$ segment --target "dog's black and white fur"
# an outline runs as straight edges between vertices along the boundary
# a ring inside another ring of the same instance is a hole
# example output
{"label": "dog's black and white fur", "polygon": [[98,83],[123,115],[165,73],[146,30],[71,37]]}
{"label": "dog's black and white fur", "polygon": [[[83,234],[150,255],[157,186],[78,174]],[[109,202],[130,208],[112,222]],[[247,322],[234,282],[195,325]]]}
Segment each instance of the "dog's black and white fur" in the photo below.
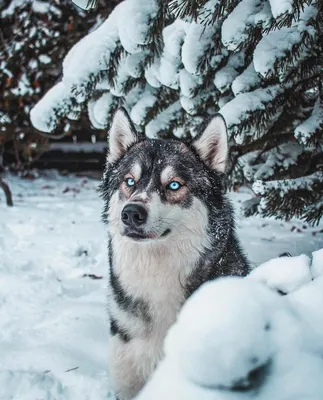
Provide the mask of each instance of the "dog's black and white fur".
{"label": "dog's black and white fur", "polygon": [[163,343],[167,330],[174,322],[185,300],[206,281],[225,275],[247,275],[248,264],[236,237],[232,209],[223,192],[224,175],[228,150],[226,126],[222,116],[216,115],[201,135],[188,144],[178,140],[150,140],[136,132],[125,110],[120,108],[115,115],[110,131],[107,165],[101,188],[105,206],[103,215],[108,227],[110,277],[109,281],[110,355],[110,374],[117,397],[121,400],[133,399],[154,370],[163,353]]}

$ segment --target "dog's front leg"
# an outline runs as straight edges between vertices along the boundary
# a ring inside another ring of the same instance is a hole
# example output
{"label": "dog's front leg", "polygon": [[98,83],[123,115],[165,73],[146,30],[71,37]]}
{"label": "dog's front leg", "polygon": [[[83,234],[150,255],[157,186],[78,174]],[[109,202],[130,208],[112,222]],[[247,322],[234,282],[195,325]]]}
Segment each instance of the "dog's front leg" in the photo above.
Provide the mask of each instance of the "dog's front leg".
{"label": "dog's front leg", "polygon": [[109,371],[112,383],[113,389],[116,395],[116,400],[130,400],[134,398],[145,384],[145,379],[142,370],[141,348],[136,344],[136,339],[126,342],[122,340],[116,335],[110,337],[109,344]]}

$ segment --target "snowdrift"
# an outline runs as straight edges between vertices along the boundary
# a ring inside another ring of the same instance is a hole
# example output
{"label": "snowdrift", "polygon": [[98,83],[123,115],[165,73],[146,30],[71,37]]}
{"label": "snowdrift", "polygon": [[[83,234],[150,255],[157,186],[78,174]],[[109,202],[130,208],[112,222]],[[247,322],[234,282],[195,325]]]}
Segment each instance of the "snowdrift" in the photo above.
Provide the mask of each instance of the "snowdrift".
{"label": "snowdrift", "polygon": [[306,256],[276,258],[258,267],[246,278],[228,277],[204,284],[185,304],[176,323],[170,330],[165,342],[165,357],[152,378],[136,400],[162,399],[209,400],[239,400],[252,398],[262,400],[292,400],[323,399],[323,249]]}

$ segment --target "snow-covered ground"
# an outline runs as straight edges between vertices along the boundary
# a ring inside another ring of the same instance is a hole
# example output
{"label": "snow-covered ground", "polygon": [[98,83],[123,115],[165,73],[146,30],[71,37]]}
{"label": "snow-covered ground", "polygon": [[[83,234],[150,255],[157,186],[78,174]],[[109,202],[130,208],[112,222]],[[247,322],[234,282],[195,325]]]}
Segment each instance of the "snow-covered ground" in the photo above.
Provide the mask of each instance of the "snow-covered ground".
{"label": "snow-covered ground", "polygon": [[[3,194],[0,192],[0,400],[104,400],[110,397],[109,390],[107,350],[107,336],[108,326],[105,305],[107,269],[106,235],[100,219],[102,204],[96,191],[99,181],[86,178],[60,177],[53,173],[48,174],[35,180],[23,180],[13,177],[8,178],[14,197],[15,207],[9,209],[5,206]],[[323,237],[322,226],[311,228],[297,219],[288,223],[255,217],[244,219],[237,212],[237,225],[240,238],[252,264],[256,265],[275,257],[284,252],[294,255],[311,252],[323,247]],[[230,194],[238,211],[241,202],[250,196],[245,192]]]}

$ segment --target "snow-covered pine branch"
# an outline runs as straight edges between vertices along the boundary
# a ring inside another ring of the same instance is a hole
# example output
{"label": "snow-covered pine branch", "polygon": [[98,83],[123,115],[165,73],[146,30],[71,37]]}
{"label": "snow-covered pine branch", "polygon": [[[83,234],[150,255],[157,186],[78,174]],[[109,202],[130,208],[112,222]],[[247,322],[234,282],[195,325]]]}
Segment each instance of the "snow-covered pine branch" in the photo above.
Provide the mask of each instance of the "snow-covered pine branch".
{"label": "snow-covered pine branch", "polygon": [[253,185],[253,189],[255,193],[261,196],[258,212],[266,216],[274,216],[290,218],[294,216],[302,218],[307,222],[309,221],[318,223],[322,215],[323,174],[319,171],[310,175],[293,179],[269,181],[268,182],[256,181]]}
{"label": "snow-covered pine branch", "polygon": [[[173,137],[195,135],[201,123],[219,110],[225,116],[231,137],[231,182],[236,186],[260,179],[264,182],[292,180],[321,173],[323,140],[321,104],[322,90],[323,46],[321,1],[278,0],[234,0],[230,1],[218,0],[200,1],[184,0],[172,1],[169,5],[159,0],[138,2],[134,0],[124,0],[98,29],[85,37],[70,50],[64,62],[62,82],[65,88],[65,104],[77,103],[78,108],[86,109],[94,127],[101,129],[108,126],[112,114],[120,104],[127,108],[137,128],[151,137]],[[33,126],[48,131],[52,130],[60,119],[76,113],[51,98],[50,91],[32,111]],[[266,212],[286,219],[296,214],[312,222],[318,220],[303,210],[293,209],[295,192],[291,191],[289,198],[277,196],[266,205]],[[308,184],[302,193],[309,208],[317,198],[318,187]],[[259,203],[263,195],[258,190],[251,204]],[[296,159],[294,150],[289,157],[285,149],[298,149]],[[42,113],[44,102],[48,119]],[[260,212],[261,208],[253,206],[252,211]],[[247,206],[246,213],[250,215],[251,211]]]}

